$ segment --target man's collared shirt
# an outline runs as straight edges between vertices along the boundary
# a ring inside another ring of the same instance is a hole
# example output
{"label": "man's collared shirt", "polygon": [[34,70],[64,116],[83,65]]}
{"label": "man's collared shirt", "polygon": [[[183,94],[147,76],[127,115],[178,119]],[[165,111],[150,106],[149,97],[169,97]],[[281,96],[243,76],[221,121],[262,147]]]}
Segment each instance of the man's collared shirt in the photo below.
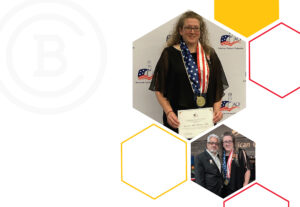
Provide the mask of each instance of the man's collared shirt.
{"label": "man's collared shirt", "polygon": [[220,160],[218,156],[218,153],[215,154],[215,155],[208,150],[206,148],[206,150],[213,159],[217,166],[220,172],[221,172],[221,165]]}

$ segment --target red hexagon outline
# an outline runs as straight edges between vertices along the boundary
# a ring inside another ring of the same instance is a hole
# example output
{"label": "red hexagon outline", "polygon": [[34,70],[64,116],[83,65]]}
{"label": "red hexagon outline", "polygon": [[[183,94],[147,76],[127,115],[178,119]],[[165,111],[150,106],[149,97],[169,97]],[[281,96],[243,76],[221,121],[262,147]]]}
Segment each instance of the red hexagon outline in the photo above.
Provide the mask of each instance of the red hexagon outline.
{"label": "red hexagon outline", "polygon": [[266,33],[279,26],[279,25],[283,25],[288,28],[297,33],[300,34],[300,32],[296,30],[282,22],[279,23],[266,31],[249,41],[248,45],[249,57],[249,80],[261,87],[277,96],[283,99],[284,98],[294,92],[298,90],[299,88],[300,90],[300,87],[299,87],[295,89],[283,96],[281,96],[273,91],[269,89],[261,84],[257,82],[252,79],[251,78],[251,69],[250,65],[251,67],[250,51],[251,51],[250,46],[251,48],[250,44],[251,42],[260,37]]}
{"label": "red hexagon outline", "polygon": [[273,194],[282,199],[288,203],[288,207],[290,207],[290,203],[289,200],[288,200],[274,192],[262,185],[256,182],[257,183],[255,183],[251,185],[239,192],[235,194],[227,199],[223,201],[223,207],[225,207],[225,203],[233,198],[238,195],[250,188],[256,185],[257,185]]}

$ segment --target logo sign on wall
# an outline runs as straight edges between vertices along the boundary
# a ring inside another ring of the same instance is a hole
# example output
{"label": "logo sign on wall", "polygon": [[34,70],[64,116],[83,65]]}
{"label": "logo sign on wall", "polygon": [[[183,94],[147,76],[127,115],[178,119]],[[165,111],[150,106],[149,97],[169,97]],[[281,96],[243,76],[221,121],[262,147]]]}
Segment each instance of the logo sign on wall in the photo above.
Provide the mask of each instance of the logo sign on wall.
{"label": "logo sign on wall", "polygon": [[152,66],[150,59],[149,61],[148,59],[146,67],[142,68],[139,69],[137,73],[137,80],[139,80],[135,83],[150,83],[152,79],[153,75]]}
{"label": "logo sign on wall", "polygon": [[228,99],[223,100],[221,105],[221,109],[220,109],[221,111],[229,113],[230,112],[234,112],[235,109],[239,108],[240,104],[240,102],[236,102],[232,101],[232,94],[233,93],[229,92],[227,98]]}
{"label": "logo sign on wall", "polygon": [[148,75],[148,73],[152,70],[144,68],[143,69],[139,69],[138,74],[138,79],[141,80],[146,79],[147,80],[151,80],[152,78],[153,77]]}
{"label": "logo sign on wall", "polygon": [[219,46],[218,49],[243,49],[245,48],[241,46],[241,39],[232,35],[233,34],[228,33],[228,34],[221,35],[220,40]]}

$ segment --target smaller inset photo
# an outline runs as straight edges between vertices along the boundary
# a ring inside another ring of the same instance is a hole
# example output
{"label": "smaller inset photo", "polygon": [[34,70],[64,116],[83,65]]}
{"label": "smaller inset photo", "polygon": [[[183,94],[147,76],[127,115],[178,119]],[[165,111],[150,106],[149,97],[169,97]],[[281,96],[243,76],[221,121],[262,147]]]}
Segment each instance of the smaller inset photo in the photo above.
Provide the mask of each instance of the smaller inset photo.
{"label": "smaller inset photo", "polygon": [[208,133],[197,139],[191,143],[191,179],[200,186],[223,198],[225,198],[240,189],[246,186],[255,180],[255,142],[238,132],[224,125],[221,125]]}

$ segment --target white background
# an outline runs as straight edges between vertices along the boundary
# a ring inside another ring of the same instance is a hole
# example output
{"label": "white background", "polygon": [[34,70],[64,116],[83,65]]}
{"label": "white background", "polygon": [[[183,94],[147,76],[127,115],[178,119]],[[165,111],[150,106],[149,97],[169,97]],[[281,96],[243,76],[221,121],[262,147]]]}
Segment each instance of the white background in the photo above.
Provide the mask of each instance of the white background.
{"label": "white background", "polygon": [[[153,121],[132,108],[132,42],[153,29],[188,9],[192,9],[209,19],[213,19],[214,1],[169,1],[96,1],[86,0],[84,1],[75,1],[91,14],[97,21],[103,33],[107,49],[107,62],[103,79],[94,94],[82,104],[77,107],[63,113],[47,115],[28,111],[11,102],[4,93],[0,93],[0,130],[0,206],[122,206],[189,206],[194,205],[209,206],[222,206],[222,199],[208,192],[192,182],[186,182],[155,201],[121,182],[120,175],[120,143],[124,140],[153,123]],[[256,142],[257,181],[284,197],[290,200],[292,206],[300,206],[299,189],[299,128],[299,94],[298,90],[283,100],[248,81],[247,86],[247,108],[222,123],[241,133]],[[280,1],[280,16],[287,24],[300,31],[298,1]],[[0,6],[0,18],[17,5],[24,1],[3,1]],[[267,200],[261,200],[261,206],[266,205]],[[89,55],[87,50],[85,55]]]}
{"label": "white background", "polygon": [[[149,90],[151,80],[139,80],[137,76],[138,72],[141,68],[151,68],[152,71],[147,74],[150,76],[154,74],[155,67],[164,47],[166,47],[166,39],[167,35],[172,34],[172,30],[181,14],[165,23],[133,42],[133,107],[142,112],[153,119],[158,122],[163,123],[162,118],[163,111],[157,100],[153,91]],[[220,43],[220,38],[231,33],[221,28],[212,22],[204,18],[208,32],[209,45],[214,48],[222,64],[223,69],[227,79],[229,87],[225,90],[223,100],[230,102],[225,105],[230,108],[237,103],[238,106],[230,111],[223,111],[223,120],[240,111],[245,108],[246,102],[245,92],[246,88],[245,80],[246,62],[246,45],[245,41],[241,41],[231,46],[222,46]],[[231,41],[235,38],[232,34]]]}

